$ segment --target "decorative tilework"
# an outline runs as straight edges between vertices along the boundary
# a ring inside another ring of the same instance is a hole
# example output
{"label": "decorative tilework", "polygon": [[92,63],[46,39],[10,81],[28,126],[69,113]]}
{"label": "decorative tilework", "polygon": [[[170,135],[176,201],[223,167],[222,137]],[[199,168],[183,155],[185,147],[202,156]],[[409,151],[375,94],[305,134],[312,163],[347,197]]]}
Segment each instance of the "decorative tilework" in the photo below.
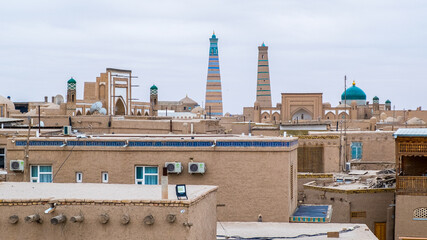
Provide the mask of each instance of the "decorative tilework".
{"label": "decorative tilework", "polygon": [[251,141],[237,141],[239,142],[233,141],[226,142],[224,141],[218,141],[216,145],[216,146],[221,147],[290,147],[292,142],[269,142]]}
{"label": "decorative tilework", "polygon": [[[32,146],[60,146],[64,144],[64,142],[62,141],[30,141],[29,145]],[[15,144],[17,146],[25,146],[27,145],[27,141],[16,141]]]}
{"label": "decorative tilework", "polygon": [[[128,146],[131,147],[210,147],[214,145],[214,141],[129,141]],[[216,144],[217,147],[292,147],[298,143],[298,141],[286,142],[275,142],[253,141],[217,141]],[[125,146],[126,142],[124,141],[103,141],[69,140],[67,142],[67,146],[85,146],[90,147],[94,146],[103,147],[121,147]],[[35,141],[30,141],[30,146],[60,146],[64,144],[64,141]],[[26,141],[15,141],[16,146],[26,146]],[[222,115],[222,113],[212,113],[212,115]]]}
{"label": "decorative tilework", "polygon": [[130,141],[129,144],[130,147],[210,147],[213,145],[213,141],[203,141],[195,142],[197,141],[186,142],[168,141],[164,142],[160,141],[150,141],[144,142]]}
{"label": "decorative tilework", "polygon": [[69,141],[68,140],[67,145],[72,146],[93,146],[110,147],[118,147],[123,146],[127,143],[124,141]]}

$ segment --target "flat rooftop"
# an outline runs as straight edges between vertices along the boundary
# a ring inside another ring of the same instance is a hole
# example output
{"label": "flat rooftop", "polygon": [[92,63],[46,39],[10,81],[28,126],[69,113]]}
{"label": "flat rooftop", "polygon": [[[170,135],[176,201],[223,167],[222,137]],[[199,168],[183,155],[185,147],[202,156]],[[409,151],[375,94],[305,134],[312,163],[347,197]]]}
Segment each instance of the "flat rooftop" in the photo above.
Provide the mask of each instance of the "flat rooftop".
{"label": "flat rooftop", "polygon": [[[140,201],[144,200],[157,201],[176,201],[175,185],[168,185],[168,193],[169,199],[161,199],[161,185],[148,185],[122,184],[68,183],[40,183],[18,182],[0,182],[0,201],[23,200],[33,200],[38,199],[51,201],[72,199],[77,201],[81,200],[100,201],[98,200],[111,201],[131,200]],[[216,190],[217,186],[197,185],[187,185],[187,195],[190,202],[211,192]],[[186,200],[181,200],[185,202]]]}
{"label": "flat rooftop", "polygon": [[386,170],[353,170],[348,173],[334,173],[333,177],[321,179],[319,178],[313,181],[304,184],[304,187],[309,187],[326,190],[356,191],[365,190],[373,190],[371,191],[382,189],[381,191],[394,191],[395,185],[395,171],[391,169]]}
{"label": "flat rooftop", "polygon": [[[336,223],[289,223],[267,222],[217,222],[217,239],[221,240],[225,239],[236,240],[240,238],[278,238],[284,239],[285,237],[290,238],[313,240],[327,239],[327,232],[340,232],[339,239],[349,240],[351,239],[376,240],[378,239],[369,229],[366,224]],[[226,236],[232,236],[227,239]]]}

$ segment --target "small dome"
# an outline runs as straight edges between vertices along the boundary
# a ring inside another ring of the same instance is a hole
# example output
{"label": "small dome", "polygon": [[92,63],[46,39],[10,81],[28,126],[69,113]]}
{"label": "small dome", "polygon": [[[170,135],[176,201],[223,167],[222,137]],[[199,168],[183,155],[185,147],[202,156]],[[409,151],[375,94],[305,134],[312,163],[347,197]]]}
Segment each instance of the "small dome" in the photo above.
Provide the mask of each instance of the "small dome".
{"label": "small dome", "polygon": [[156,89],[157,90],[158,89],[156,85],[154,85],[149,88],[152,90]]}
{"label": "small dome", "polygon": [[77,82],[72,78],[70,78],[67,83],[70,83],[68,84],[73,83],[75,84]]}
{"label": "small dome", "polygon": [[376,96],[372,99],[374,100],[378,100],[380,99]]}
{"label": "small dome", "polygon": [[7,98],[4,97],[0,95],[0,104],[6,104],[8,110],[15,110],[15,106],[13,102]]}
{"label": "small dome", "polygon": [[385,102],[386,104],[390,104],[391,102],[391,101],[387,99]]}
{"label": "small dome", "polygon": [[264,47],[266,46],[264,42],[263,42],[261,46]]}
{"label": "small dome", "polygon": [[192,99],[188,97],[188,95],[186,95],[186,97],[180,100],[179,102],[183,104],[193,104],[197,105],[197,102]]}
{"label": "small dome", "polygon": [[203,108],[199,106],[195,107],[192,111],[191,109],[191,113],[195,113],[198,114],[196,113],[204,114],[205,112]]}
{"label": "small dome", "polygon": [[366,95],[364,91],[358,87],[356,87],[356,85],[354,81],[353,82],[353,86],[349,87],[341,96],[341,100],[346,100],[344,99],[351,100],[366,100]]}
{"label": "small dome", "polygon": [[422,125],[426,124],[425,121],[422,120],[422,119],[415,117],[412,118],[407,121],[407,124],[414,125]]}

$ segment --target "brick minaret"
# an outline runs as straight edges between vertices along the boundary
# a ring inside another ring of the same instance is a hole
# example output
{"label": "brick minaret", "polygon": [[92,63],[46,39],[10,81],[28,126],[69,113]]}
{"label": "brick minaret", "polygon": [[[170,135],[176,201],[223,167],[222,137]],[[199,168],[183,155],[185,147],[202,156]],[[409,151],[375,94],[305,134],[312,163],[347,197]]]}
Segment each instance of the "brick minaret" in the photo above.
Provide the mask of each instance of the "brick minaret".
{"label": "brick minaret", "polygon": [[222,117],[223,115],[222,93],[221,88],[221,83],[219,63],[218,50],[218,39],[214,32],[211,39],[210,37],[209,63],[206,89],[206,93],[205,110],[207,115],[214,117]]}
{"label": "brick minaret", "polygon": [[258,47],[259,51],[258,62],[257,85],[257,94],[256,101],[258,101],[260,105],[260,107],[272,107],[271,95],[270,80],[269,74],[268,55],[268,48],[263,42],[262,45]]}

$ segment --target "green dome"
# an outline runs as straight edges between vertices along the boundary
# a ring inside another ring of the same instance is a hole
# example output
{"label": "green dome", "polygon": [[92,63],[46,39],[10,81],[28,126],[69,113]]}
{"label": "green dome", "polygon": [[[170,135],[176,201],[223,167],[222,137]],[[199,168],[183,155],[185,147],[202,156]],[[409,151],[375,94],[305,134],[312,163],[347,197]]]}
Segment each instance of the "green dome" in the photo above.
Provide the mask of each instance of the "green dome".
{"label": "green dome", "polygon": [[366,95],[363,90],[358,87],[354,86],[356,85],[354,81],[353,82],[353,86],[349,87],[341,96],[341,100],[346,100],[344,99],[351,100],[366,100]]}
{"label": "green dome", "polygon": [[154,85],[149,89],[153,90],[156,89],[157,90],[158,89],[156,85]]}
{"label": "green dome", "polygon": [[387,99],[385,102],[387,104],[391,103],[391,101]]}
{"label": "green dome", "polygon": [[380,99],[376,96],[372,99],[374,100],[378,100]]}
{"label": "green dome", "polygon": [[72,78],[70,79],[69,79],[67,83],[76,83],[76,81]]}

